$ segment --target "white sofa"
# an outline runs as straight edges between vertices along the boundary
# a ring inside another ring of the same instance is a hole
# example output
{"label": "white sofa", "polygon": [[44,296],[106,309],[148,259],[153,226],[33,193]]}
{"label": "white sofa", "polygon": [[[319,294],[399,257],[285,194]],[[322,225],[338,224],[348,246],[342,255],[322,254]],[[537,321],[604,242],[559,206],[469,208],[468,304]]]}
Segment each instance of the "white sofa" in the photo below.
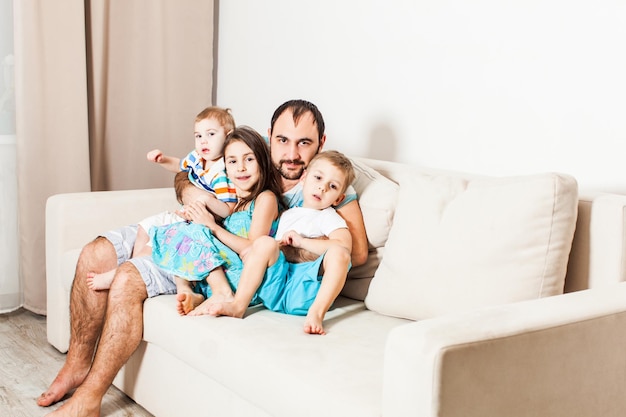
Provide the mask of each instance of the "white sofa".
{"label": "white sofa", "polygon": [[[162,296],[147,300],[144,307],[144,341],[118,376],[114,384],[156,416],[297,416],[532,417],[626,416],[626,356],[623,351],[626,339],[626,293],[625,224],[626,196],[598,193],[579,196],[575,180],[567,175],[547,174],[508,178],[490,178],[374,160],[356,159],[357,181],[371,249],[369,263],[352,271],[346,287],[325,321],[327,336],[307,336],[301,331],[303,318],[270,312],[260,307],[251,307],[243,320],[220,317],[181,317],[176,313],[174,296]],[[104,230],[138,221],[142,217],[176,206],[172,189],[61,194],[48,199],[46,218],[48,341],[62,352],[67,351],[69,336],[69,291],[80,247]]]}

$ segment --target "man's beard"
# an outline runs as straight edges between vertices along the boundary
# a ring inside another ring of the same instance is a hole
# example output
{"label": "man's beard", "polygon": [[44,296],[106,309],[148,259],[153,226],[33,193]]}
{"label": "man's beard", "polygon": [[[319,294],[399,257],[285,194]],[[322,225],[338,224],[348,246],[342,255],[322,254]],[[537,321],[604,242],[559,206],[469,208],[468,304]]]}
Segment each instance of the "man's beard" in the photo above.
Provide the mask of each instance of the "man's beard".
{"label": "man's beard", "polygon": [[[305,169],[304,162],[300,160],[280,160],[277,168],[283,178],[289,180],[295,180],[300,179]],[[290,170],[283,168],[283,163],[296,164],[300,164],[300,169],[296,171]]]}

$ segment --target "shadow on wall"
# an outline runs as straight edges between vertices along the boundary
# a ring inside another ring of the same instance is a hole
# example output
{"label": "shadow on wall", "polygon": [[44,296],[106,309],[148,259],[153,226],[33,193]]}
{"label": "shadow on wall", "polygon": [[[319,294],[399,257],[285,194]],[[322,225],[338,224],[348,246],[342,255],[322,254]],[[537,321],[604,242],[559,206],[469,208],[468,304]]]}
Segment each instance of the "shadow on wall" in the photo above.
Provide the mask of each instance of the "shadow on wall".
{"label": "shadow on wall", "polygon": [[393,130],[391,127],[385,124],[380,124],[373,127],[369,136],[368,149],[366,153],[366,157],[374,159],[392,161],[396,161],[398,156],[396,152],[397,144],[397,139]]}

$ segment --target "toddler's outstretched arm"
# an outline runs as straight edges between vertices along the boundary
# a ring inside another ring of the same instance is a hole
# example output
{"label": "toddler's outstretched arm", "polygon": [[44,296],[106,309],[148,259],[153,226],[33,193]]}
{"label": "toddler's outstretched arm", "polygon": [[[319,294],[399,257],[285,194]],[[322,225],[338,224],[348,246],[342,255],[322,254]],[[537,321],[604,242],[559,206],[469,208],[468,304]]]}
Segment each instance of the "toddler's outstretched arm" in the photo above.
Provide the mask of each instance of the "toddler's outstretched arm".
{"label": "toddler's outstretched arm", "polygon": [[147,159],[160,165],[164,168],[172,172],[180,172],[180,159],[172,156],[164,155],[162,151],[158,149],[154,149],[147,153]]}

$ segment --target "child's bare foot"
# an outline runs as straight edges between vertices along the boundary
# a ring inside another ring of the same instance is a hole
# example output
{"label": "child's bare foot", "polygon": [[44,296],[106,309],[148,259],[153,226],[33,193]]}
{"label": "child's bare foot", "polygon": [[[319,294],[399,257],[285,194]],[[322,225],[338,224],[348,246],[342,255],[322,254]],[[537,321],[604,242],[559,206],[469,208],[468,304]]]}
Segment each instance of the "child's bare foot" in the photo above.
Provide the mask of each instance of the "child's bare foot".
{"label": "child's bare foot", "polygon": [[110,288],[113,278],[115,274],[115,270],[111,270],[104,273],[98,274],[90,271],[87,275],[87,284],[90,289],[95,290],[105,290]]}
{"label": "child's bare foot", "polygon": [[200,294],[195,293],[190,291],[189,292],[185,291],[186,292],[181,292],[176,295],[177,305],[177,310],[180,315],[187,315],[203,303],[204,297]]}
{"label": "child's bare foot", "polygon": [[325,335],[326,333],[322,325],[323,321],[323,316],[319,316],[310,310],[309,311],[306,317],[303,329],[305,333],[312,334]]}
{"label": "child's bare foot", "polygon": [[215,315],[210,312],[213,304],[229,303],[234,300],[234,294],[231,292],[227,293],[223,293],[214,294],[203,302],[198,306],[189,315],[195,316],[204,315]]}
{"label": "child's bare foot", "polygon": [[226,302],[222,303],[215,303],[210,305],[208,310],[208,314],[214,316],[227,316],[237,318],[243,318],[244,315],[247,308],[247,306],[240,306],[233,302]]}
{"label": "child's bare foot", "polygon": [[43,392],[37,400],[37,404],[43,407],[47,407],[60,401],[73,390],[81,384],[87,375],[88,369],[80,370],[74,370],[71,366],[66,363],[60,371],[52,383],[45,392]]}

